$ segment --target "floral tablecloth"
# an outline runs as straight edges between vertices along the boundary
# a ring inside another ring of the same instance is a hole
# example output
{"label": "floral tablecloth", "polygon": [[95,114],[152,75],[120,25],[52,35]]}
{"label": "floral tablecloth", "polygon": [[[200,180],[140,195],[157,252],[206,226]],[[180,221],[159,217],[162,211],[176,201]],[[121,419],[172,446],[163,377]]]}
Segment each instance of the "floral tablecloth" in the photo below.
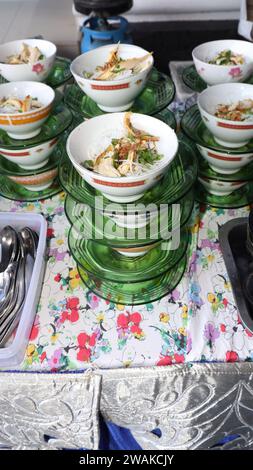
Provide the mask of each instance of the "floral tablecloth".
{"label": "floral tablecloth", "polygon": [[117,305],[101,299],[88,290],[80,281],[75,263],[68,250],[67,237],[70,226],[64,213],[64,192],[50,199],[33,203],[23,203],[0,198],[0,211],[21,211],[42,213],[48,221],[48,261],[40,300],[25,358],[19,369],[23,370],[48,371],[78,370],[92,367],[105,368],[114,368],[161,365],[198,361],[219,361],[228,362],[253,360],[253,335],[243,327],[239,319],[217,237],[218,226],[232,218],[248,215],[248,208],[230,210],[203,208],[196,204],[191,221],[191,242],[188,252],[188,264],[186,273],[180,283],[174,291],[159,301],[137,307]]}

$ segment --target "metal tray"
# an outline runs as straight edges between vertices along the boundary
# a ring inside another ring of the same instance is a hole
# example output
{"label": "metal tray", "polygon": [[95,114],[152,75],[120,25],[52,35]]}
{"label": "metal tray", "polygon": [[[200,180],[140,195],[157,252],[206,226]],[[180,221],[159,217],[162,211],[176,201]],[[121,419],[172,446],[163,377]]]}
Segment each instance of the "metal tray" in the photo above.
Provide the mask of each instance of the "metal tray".
{"label": "metal tray", "polygon": [[237,307],[239,316],[244,326],[253,333],[253,257],[248,250],[247,246],[248,218],[244,218],[239,218],[229,221],[219,228],[219,240],[227,271],[231,284],[232,289]]}

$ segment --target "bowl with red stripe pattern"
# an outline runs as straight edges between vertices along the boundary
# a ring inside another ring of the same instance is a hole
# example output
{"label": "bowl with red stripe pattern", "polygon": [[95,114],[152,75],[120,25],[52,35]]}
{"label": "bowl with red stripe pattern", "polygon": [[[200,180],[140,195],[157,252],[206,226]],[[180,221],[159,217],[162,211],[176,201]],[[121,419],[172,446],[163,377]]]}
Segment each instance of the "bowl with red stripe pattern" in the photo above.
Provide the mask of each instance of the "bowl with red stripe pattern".
{"label": "bowl with red stripe pattern", "polygon": [[22,148],[18,149],[12,149],[0,148],[0,154],[8,160],[13,163],[18,164],[22,168],[29,170],[35,170],[40,168],[46,165],[48,161],[50,156],[57,144],[59,138],[57,137],[45,142],[44,142],[35,146]]}
{"label": "bowl with red stripe pattern", "polygon": [[[154,62],[152,55],[150,55],[145,63],[145,68],[139,72],[117,80],[100,80],[85,78],[85,74],[95,74],[97,66],[103,66],[108,60],[109,55],[115,48],[116,44],[111,44],[94,49],[79,56],[72,62],[70,70],[82,91],[95,101],[102,110],[108,112],[115,112],[124,111],[130,108],[133,104],[135,99],[142,91],[146,84]],[[131,59],[145,56],[149,52],[142,48],[129,44],[119,44],[118,49],[118,54],[121,59]]]}
{"label": "bowl with red stripe pattern", "polygon": [[42,125],[48,117],[51,111],[53,102],[55,97],[55,93],[53,89],[47,85],[43,83],[28,81],[12,82],[0,85],[0,99],[14,97],[23,100],[28,95],[37,100],[42,106],[26,112],[21,112],[11,113],[0,111],[0,128],[7,132],[9,136],[15,139],[29,139],[39,134]]}
{"label": "bowl with red stripe pattern", "polygon": [[250,99],[253,100],[253,87],[251,84],[237,83],[226,83],[209,87],[198,95],[198,106],[203,121],[206,126],[213,135],[217,143],[228,148],[237,148],[247,144],[250,139],[253,138],[253,113],[248,119],[240,120],[229,120],[215,116],[218,105],[236,105],[241,101]]}
{"label": "bowl with red stripe pattern", "polygon": [[30,191],[41,191],[46,189],[50,187],[53,183],[58,174],[58,166],[55,167],[55,168],[37,173],[32,175],[20,176],[17,175],[9,176],[8,177],[17,184],[18,184]]}
{"label": "bowl with red stripe pattern", "polygon": [[252,162],[253,158],[253,150],[252,152],[240,154],[240,153],[233,154],[232,152],[228,152],[220,151],[208,148],[197,144],[197,147],[200,152],[202,156],[208,163],[213,170],[218,173],[228,174],[232,174],[237,172],[243,167]]}
{"label": "bowl with red stripe pattern", "polygon": [[68,138],[66,147],[68,155],[73,165],[77,171],[85,181],[112,201],[119,202],[132,202],[138,200],[150,188],[158,183],[164,175],[176,155],[178,148],[178,140],[174,130],[165,123],[154,117],[136,113],[131,113],[131,123],[134,128],[141,130],[159,139],[156,145],[158,152],[162,158],[148,169],[136,175],[116,177],[103,175],[88,169],[85,165],[85,161],[91,160],[93,155],[95,157],[105,150],[112,138],[123,136],[126,131],[124,125],[125,113],[109,113],[92,118],[82,123],[71,132]]}
{"label": "bowl with red stripe pattern", "polygon": [[230,194],[243,186],[247,184],[247,181],[225,181],[217,180],[205,177],[200,175],[198,178],[199,182],[203,185],[208,192],[214,195],[219,196],[226,196]]}

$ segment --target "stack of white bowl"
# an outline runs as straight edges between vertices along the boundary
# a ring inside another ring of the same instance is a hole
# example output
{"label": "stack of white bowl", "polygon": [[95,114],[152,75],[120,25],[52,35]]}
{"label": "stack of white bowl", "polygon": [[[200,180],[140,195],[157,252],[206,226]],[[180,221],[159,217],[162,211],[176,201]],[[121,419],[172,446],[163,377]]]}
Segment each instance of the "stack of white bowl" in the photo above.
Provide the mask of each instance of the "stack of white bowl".
{"label": "stack of white bowl", "polygon": [[[43,168],[47,163],[52,152],[57,144],[58,138],[38,140],[36,146],[32,141],[30,146],[28,140],[40,134],[42,126],[51,113],[55,97],[55,92],[51,87],[42,82],[46,80],[53,66],[56,55],[56,46],[52,43],[48,41],[40,39],[24,39],[5,43],[0,46],[0,73],[3,78],[9,82],[0,84],[0,98],[16,97],[23,100],[28,94],[37,99],[42,105],[42,107],[27,112],[17,113],[0,113],[0,129],[6,132],[9,137],[14,140],[14,144],[0,148],[0,154],[5,158],[18,165],[24,170],[22,178],[18,178],[18,174],[13,174],[13,181],[32,191],[37,191],[45,189],[53,183],[58,171],[56,162],[55,167],[48,172],[43,173]],[[42,54],[42,58],[38,60],[35,64],[26,63],[22,64],[8,64],[7,61],[10,56],[20,54],[23,44],[34,47],[38,47]],[[15,141],[20,142],[21,146],[15,145]],[[27,141],[22,145],[23,140]],[[24,174],[27,169],[27,175]],[[33,173],[31,176],[31,169]]]}
{"label": "stack of white bowl", "polygon": [[[206,89],[198,95],[197,103],[203,122],[210,132],[218,145],[216,148],[197,144],[197,148],[210,167],[219,175],[217,180],[205,178],[199,173],[199,180],[206,190],[212,194],[225,196],[247,184],[247,180],[236,182],[236,173],[251,162],[253,158],[253,143],[248,143],[253,137],[253,120],[241,121],[226,120],[215,116],[216,107],[221,104],[233,104],[245,99],[253,99],[253,85],[244,83],[253,73],[253,44],[249,42],[240,40],[220,40],[205,43],[200,45],[193,50],[193,58],[197,73],[208,85]],[[238,65],[218,65],[208,63],[223,50],[230,50],[236,54],[242,54],[245,63]],[[235,174],[235,180],[232,182],[225,179],[228,174]],[[248,150],[242,147],[248,144]]]}

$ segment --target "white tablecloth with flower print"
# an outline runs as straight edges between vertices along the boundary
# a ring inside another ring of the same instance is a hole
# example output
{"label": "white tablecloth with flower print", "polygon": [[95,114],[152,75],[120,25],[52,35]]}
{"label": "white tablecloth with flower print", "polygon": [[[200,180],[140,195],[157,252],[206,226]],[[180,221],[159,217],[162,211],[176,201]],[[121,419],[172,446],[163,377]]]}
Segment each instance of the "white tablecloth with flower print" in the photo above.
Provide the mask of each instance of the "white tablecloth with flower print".
{"label": "white tablecloth with flower print", "polygon": [[64,192],[50,199],[33,203],[23,203],[0,198],[0,211],[36,212],[42,213],[48,222],[48,261],[40,301],[24,359],[19,370],[48,371],[81,370],[94,366],[102,369],[162,365],[170,365],[175,363],[217,361],[228,362],[253,360],[253,336],[240,322],[217,238],[218,226],[232,218],[248,215],[248,208],[232,210],[201,208],[196,204],[191,223],[191,242],[188,252],[188,261],[187,270],[182,280],[173,292],[156,302],[140,306],[131,306],[115,305],[96,296],[81,283],[75,263],[68,250],[67,237],[70,226],[64,213]]}

